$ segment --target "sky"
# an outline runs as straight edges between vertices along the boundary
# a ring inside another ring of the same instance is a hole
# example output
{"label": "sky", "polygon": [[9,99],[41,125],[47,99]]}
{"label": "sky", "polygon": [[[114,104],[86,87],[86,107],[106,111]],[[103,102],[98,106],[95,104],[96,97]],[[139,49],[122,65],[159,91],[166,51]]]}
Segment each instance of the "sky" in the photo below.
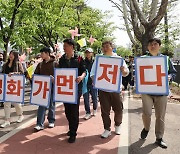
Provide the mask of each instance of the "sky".
{"label": "sky", "polygon": [[[111,21],[115,23],[116,26],[121,27],[122,27],[123,23],[124,23],[123,19],[121,19],[117,16],[120,15],[120,11],[117,10],[117,8],[111,7],[114,5],[108,0],[88,0],[87,4],[93,8],[99,9],[104,12],[104,11],[111,10],[113,15],[113,18],[112,16]],[[113,33],[116,39],[115,44],[119,46],[129,47],[130,42],[131,43],[127,33],[128,32],[118,29]],[[179,14],[180,17],[180,2],[179,3],[175,8],[174,7],[173,13],[178,14]],[[117,3],[120,0],[116,0]],[[180,18],[178,19],[176,19],[180,21]]]}
{"label": "sky", "polygon": [[[111,10],[113,15],[113,18],[112,16],[111,21],[115,23],[115,25],[119,27],[120,24],[120,27],[123,23],[118,16],[120,13],[117,9],[112,7],[113,6],[112,3],[107,0],[88,0],[87,4],[93,8],[99,9],[104,12],[104,11]],[[130,41],[128,36],[126,32],[118,29],[113,33],[116,39],[115,44],[119,46],[122,46],[127,47],[129,45]]]}

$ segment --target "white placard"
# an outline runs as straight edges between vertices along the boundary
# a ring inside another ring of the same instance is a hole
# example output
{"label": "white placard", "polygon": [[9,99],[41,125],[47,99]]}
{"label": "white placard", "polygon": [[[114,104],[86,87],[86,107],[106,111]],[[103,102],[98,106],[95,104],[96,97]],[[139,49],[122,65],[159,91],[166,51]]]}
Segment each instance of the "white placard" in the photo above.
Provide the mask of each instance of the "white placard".
{"label": "white placard", "polygon": [[54,77],[55,77],[54,96],[54,101],[57,102],[69,103],[73,104],[77,104],[77,100],[78,90],[77,82],[75,81],[78,75],[78,69],[76,68],[57,68],[59,69],[55,69],[55,73]]}
{"label": "white placard", "polygon": [[24,89],[25,79],[24,75],[12,75],[11,77],[7,75],[5,75],[5,96],[4,101],[7,102],[11,102],[24,103]]}
{"label": "white placard", "polygon": [[167,57],[165,56],[160,56],[154,57],[154,56],[152,57],[141,57],[135,58],[135,63],[136,81],[136,93],[141,94],[163,95],[168,95],[169,91],[168,78],[168,72],[167,61]]}
{"label": "white placard", "polygon": [[114,57],[98,56],[96,59],[96,67],[94,81],[94,87],[98,89],[105,90],[103,91],[116,92],[120,92],[121,89],[120,88],[122,77],[121,70],[120,72],[120,67],[121,67],[123,63],[123,59],[118,57]]}
{"label": "white placard", "polygon": [[4,74],[0,74],[0,101],[2,101],[3,103],[4,99],[4,82],[5,78]]}
{"label": "white placard", "polygon": [[32,85],[32,89],[31,93],[30,104],[34,104],[35,105],[48,107],[50,102],[51,86],[51,78],[50,76],[40,75],[35,75],[33,76]]}

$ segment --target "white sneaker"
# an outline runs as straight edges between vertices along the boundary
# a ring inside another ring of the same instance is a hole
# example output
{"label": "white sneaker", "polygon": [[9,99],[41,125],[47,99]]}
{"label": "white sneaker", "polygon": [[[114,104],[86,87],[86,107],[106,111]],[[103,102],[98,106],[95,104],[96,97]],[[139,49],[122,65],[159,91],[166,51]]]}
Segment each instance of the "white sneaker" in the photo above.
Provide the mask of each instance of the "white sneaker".
{"label": "white sneaker", "polygon": [[44,127],[40,126],[38,126],[38,125],[34,127],[35,132],[36,131],[39,131],[44,129]]}
{"label": "white sneaker", "polygon": [[111,135],[111,131],[107,130],[106,129],[103,133],[102,135],[101,133],[101,138],[107,138]]}
{"label": "white sneaker", "polygon": [[4,121],[3,125],[2,123],[0,127],[3,128],[4,128],[10,125],[10,122],[8,121]]}
{"label": "white sneaker", "polygon": [[121,125],[117,126],[115,126],[115,132],[118,136],[119,135],[121,134],[120,129],[121,131]]}
{"label": "white sneaker", "polygon": [[87,120],[91,118],[91,114],[86,114],[84,117],[85,120]]}
{"label": "white sneaker", "polygon": [[19,123],[23,121],[24,117],[22,114],[20,117],[19,115],[17,122]]}
{"label": "white sneaker", "polygon": [[96,116],[97,112],[97,110],[93,110],[93,114],[91,115]]}
{"label": "white sneaker", "polygon": [[50,128],[54,128],[55,126],[55,124],[53,123],[49,123],[48,127]]}

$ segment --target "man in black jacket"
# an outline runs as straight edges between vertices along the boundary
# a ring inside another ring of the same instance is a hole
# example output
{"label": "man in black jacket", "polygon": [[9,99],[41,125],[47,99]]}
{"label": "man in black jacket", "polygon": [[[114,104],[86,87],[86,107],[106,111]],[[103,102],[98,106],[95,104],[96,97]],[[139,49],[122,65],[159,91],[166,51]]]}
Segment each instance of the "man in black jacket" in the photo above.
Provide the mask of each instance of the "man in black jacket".
{"label": "man in black jacket", "polygon": [[66,116],[69,123],[69,133],[68,131],[67,135],[70,136],[68,140],[69,143],[74,143],[76,139],[77,131],[79,123],[79,108],[80,98],[82,94],[82,81],[86,75],[86,70],[84,61],[82,58],[75,54],[74,50],[75,46],[75,42],[71,39],[66,39],[63,41],[64,45],[63,46],[65,54],[59,59],[59,68],[78,68],[78,76],[76,80],[76,81],[78,84],[78,91],[77,104],[64,103],[65,111]]}

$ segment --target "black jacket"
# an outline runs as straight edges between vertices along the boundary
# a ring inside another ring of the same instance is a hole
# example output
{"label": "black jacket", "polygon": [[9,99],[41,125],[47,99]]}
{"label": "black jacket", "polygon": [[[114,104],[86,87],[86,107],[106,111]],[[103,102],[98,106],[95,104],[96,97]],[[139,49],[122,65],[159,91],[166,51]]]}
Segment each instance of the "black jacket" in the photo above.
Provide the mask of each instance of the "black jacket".
{"label": "black jacket", "polygon": [[[78,68],[78,76],[81,76],[82,74],[82,73],[86,72],[86,68],[85,63],[82,57],[81,57],[76,54],[74,54],[74,58],[73,56],[69,61],[66,57],[66,54],[64,54],[59,60],[59,68]],[[78,89],[81,90],[82,90],[82,80],[78,85]]]}
{"label": "black jacket", "polygon": [[91,69],[94,61],[92,60],[93,59],[89,60],[86,58],[85,57],[85,61],[86,69],[87,69],[89,74],[88,79],[87,85],[92,85],[92,80],[90,76]]}

